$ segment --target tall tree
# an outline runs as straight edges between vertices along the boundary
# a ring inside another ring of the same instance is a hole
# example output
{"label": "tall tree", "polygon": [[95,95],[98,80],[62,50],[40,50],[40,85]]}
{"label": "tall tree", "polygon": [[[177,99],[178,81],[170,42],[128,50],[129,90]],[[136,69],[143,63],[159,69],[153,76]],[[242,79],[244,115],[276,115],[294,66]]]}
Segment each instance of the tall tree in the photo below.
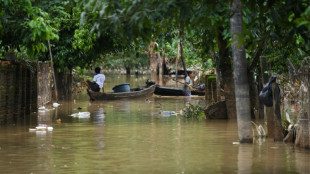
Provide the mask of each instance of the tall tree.
{"label": "tall tree", "polygon": [[218,70],[217,76],[219,76],[217,83],[219,88],[217,91],[221,91],[223,88],[223,93],[218,95],[222,95],[225,97],[227,113],[229,119],[236,119],[236,111],[235,96],[233,74],[232,60],[230,55],[229,42],[230,35],[229,28],[229,19],[230,15],[229,10],[229,3],[223,1],[214,3],[215,2],[210,2],[200,1],[199,5],[194,10],[195,14],[192,18],[191,23],[195,26],[193,30],[199,39],[200,40],[195,41],[195,46],[203,50],[202,54],[209,54],[210,50],[214,50],[214,57],[218,57],[218,61],[213,63]]}
{"label": "tall tree", "polygon": [[23,51],[27,52],[31,57],[38,52],[47,51],[47,47],[46,46],[47,40],[59,39],[56,26],[53,24],[51,16],[45,11],[38,7],[32,4],[33,1],[22,0],[18,1],[5,1],[0,1],[0,47],[4,48],[8,52],[14,53],[14,50]]}
{"label": "tall tree", "polygon": [[243,32],[242,5],[240,0],[233,0],[231,6],[232,17],[230,18],[232,42],[232,51],[234,66],[235,95],[236,99],[237,120],[238,124],[238,130],[240,142],[245,143],[253,143],[253,134],[251,124],[251,119],[249,93],[249,89],[247,73],[247,63],[245,55],[245,49],[243,43],[239,39]]}

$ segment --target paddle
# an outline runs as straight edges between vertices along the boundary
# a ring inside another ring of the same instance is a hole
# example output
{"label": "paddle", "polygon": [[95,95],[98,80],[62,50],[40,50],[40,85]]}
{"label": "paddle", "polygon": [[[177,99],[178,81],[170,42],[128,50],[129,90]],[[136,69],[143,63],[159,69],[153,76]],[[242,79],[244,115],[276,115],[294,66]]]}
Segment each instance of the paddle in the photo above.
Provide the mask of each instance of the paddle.
{"label": "paddle", "polygon": [[[172,78],[172,80],[182,84],[186,84],[184,83],[179,81]],[[198,88],[193,86],[191,87],[197,90],[200,88]]]}

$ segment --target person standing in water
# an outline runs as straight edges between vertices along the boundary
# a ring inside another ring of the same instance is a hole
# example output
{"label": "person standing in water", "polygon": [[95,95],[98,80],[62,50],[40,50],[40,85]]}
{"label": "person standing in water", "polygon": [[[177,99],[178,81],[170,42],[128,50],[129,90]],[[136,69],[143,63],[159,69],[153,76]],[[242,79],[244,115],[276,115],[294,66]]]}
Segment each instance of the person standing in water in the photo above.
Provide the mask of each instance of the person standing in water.
{"label": "person standing in water", "polygon": [[189,71],[188,74],[188,76],[186,76],[183,90],[184,90],[184,92],[185,96],[189,96],[191,95],[191,91],[195,90],[192,88],[193,83],[192,80],[194,76],[192,71]]}
{"label": "person standing in water", "polygon": [[102,70],[98,67],[96,67],[95,70],[96,75],[94,76],[93,81],[93,82],[90,81],[86,79],[84,79],[84,82],[91,91],[98,92],[99,92],[101,88],[103,93],[104,91],[104,87],[105,75],[100,73],[101,71]]}

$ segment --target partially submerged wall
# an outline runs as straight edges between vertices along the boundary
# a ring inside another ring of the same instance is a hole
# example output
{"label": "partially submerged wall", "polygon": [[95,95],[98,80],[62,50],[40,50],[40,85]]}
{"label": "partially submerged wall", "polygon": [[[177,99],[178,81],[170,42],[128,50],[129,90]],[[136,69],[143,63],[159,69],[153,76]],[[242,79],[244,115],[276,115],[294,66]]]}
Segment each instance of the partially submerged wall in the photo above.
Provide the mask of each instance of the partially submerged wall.
{"label": "partially submerged wall", "polygon": [[[57,85],[58,99],[56,100],[72,100],[72,71],[70,70],[63,70],[60,72],[56,71],[55,73]],[[55,98],[54,96],[53,98]]]}
{"label": "partially submerged wall", "polygon": [[19,122],[24,121],[30,120],[30,113],[37,110],[37,73],[36,68],[31,68],[36,66],[32,63],[16,63],[9,61],[0,61],[0,124],[15,124]]}
{"label": "partially submerged wall", "polygon": [[49,103],[52,102],[52,74],[50,66],[51,65],[47,62],[38,62],[37,68],[38,76],[37,78],[38,82],[38,107],[43,106],[44,106]]}

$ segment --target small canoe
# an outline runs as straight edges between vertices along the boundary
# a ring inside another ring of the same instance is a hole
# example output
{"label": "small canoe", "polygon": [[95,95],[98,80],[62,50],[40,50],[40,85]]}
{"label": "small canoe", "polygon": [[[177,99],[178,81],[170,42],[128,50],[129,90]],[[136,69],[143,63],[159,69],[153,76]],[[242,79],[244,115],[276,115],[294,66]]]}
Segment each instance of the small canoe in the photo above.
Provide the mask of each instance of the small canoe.
{"label": "small canoe", "polygon": [[111,92],[105,93],[99,92],[95,92],[87,90],[88,95],[89,95],[91,100],[95,101],[96,100],[113,100],[131,98],[135,98],[147,96],[151,95],[154,93],[156,85],[154,84],[152,85],[150,85],[140,86],[136,88],[130,89],[130,92],[121,92],[117,93]]}
{"label": "small canoe", "polygon": [[[157,85],[155,89],[154,94],[164,96],[185,96],[183,88],[167,87],[165,87]],[[191,91],[191,95],[205,96],[205,92],[203,91],[194,90],[196,91]]]}

